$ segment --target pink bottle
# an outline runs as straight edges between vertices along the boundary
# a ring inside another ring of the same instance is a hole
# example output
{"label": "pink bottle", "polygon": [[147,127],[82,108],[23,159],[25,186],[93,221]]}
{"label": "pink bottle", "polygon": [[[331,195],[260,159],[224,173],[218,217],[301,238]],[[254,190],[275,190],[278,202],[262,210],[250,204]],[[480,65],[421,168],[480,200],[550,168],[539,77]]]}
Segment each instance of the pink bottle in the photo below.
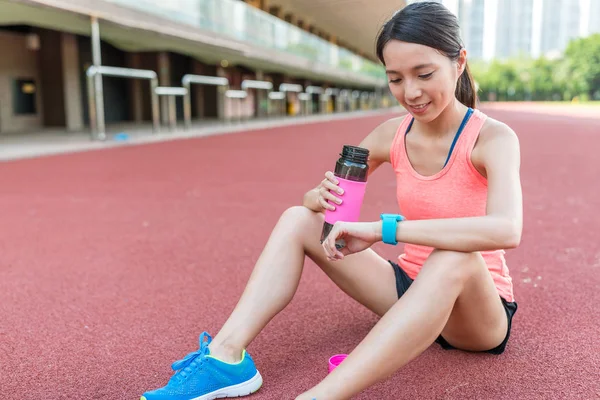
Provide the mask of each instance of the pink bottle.
{"label": "pink bottle", "polygon": [[[321,242],[323,242],[337,221],[356,222],[359,220],[361,207],[366,189],[369,168],[367,163],[369,154],[369,150],[364,148],[348,145],[344,145],[340,157],[336,163],[334,174],[339,180],[338,186],[344,190],[343,195],[334,194],[342,200],[342,204],[330,203],[336,207],[335,211],[326,210],[324,223],[321,238]],[[341,241],[336,242],[336,247],[341,248],[346,246],[342,239]]]}

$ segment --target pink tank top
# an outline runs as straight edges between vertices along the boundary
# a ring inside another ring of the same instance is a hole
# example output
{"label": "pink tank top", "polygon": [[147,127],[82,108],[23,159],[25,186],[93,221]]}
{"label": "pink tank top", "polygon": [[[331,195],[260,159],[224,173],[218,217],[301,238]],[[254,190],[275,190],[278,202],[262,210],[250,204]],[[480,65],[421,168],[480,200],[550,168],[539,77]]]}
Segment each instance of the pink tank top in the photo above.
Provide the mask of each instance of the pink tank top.
{"label": "pink tank top", "polygon": [[[474,110],[455,143],[449,159],[442,170],[431,176],[423,176],[416,172],[408,159],[405,144],[405,134],[412,120],[410,113],[403,119],[393,141],[390,154],[391,163],[396,175],[397,187],[397,198],[401,213],[409,220],[437,219],[482,216],[486,215],[487,191],[487,180],[476,170],[471,161],[472,150],[487,116],[478,110]],[[505,250],[481,251],[500,296],[509,302],[514,301],[512,281],[505,260]],[[433,249],[431,247],[409,244],[405,244],[404,253],[398,257],[399,265],[414,280]]]}

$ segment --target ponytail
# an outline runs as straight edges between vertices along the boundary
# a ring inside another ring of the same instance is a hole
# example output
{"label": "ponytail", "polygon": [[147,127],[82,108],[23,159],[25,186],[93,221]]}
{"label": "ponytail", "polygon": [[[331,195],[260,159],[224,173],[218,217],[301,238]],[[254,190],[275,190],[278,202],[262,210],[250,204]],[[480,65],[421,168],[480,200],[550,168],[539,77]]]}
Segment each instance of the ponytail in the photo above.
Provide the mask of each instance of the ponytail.
{"label": "ponytail", "polygon": [[477,92],[474,79],[470,71],[469,67],[467,62],[464,70],[457,83],[455,94],[456,98],[463,104],[468,107],[475,109],[477,105]]}

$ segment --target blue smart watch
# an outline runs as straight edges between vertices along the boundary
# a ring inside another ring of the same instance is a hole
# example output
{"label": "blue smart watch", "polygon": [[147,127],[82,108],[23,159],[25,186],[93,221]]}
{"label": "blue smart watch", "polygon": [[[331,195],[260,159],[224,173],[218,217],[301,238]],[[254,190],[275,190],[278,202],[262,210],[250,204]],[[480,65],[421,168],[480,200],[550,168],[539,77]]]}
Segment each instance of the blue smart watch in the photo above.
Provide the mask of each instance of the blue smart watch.
{"label": "blue smart watch", "polygon": [[387,244],[396,245],[398,243],[396,239],[397,227],[398,222],[405,220],[404,216],[397,214],[381,214],[382,226],[382,241]]}

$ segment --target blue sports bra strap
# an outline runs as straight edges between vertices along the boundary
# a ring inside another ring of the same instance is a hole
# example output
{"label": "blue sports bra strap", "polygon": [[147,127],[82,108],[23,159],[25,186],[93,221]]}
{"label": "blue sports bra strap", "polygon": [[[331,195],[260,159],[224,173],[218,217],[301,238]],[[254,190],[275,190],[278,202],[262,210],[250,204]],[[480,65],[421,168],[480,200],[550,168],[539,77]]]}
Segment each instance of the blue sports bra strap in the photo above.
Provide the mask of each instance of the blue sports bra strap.
{"label": "blue sports bra strap", "polygon": [[450,159],[451,155],[460,135],[464,129],[465,126],[473,112],[473,108],[468,108],[468,110],[454,138],[452,143],[446,160],[444,164],[444,168],[445,167]]}

